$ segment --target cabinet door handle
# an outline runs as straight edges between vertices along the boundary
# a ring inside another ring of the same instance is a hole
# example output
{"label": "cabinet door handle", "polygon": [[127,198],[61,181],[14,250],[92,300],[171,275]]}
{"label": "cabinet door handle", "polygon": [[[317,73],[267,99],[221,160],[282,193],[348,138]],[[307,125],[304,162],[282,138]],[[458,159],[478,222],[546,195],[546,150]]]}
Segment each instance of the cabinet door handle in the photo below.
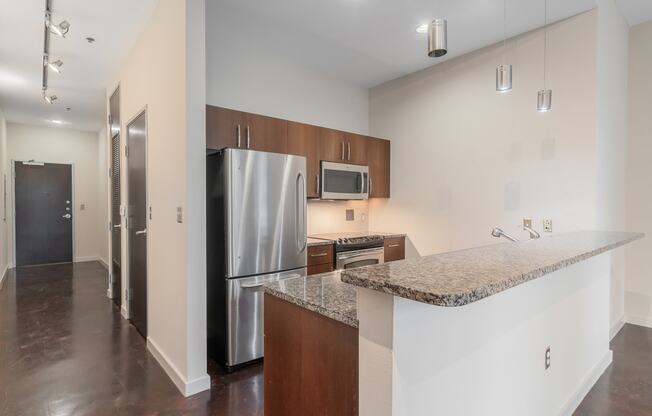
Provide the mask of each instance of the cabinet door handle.
{"label": "cabinet door handle", "polygon": [[247,124],[246,131],[247,149],[251,148],[250,147],[250,138],[251,140],[250,133],[250,126],[248,125]]}
{"label": "cabinet door handle", "polygon": [[237,146],[239,149],[241,146],[241,126],[239,123],[236,128]]}
{"label": "cabinet door handle", "polygon": [[345,146],[344,142],[341,142],[341,160],[345,161]]}
{"label": "cabinet door handle", "polygon": [[348,150],[348,156],[347,160],[350,161],[351,159],[351,147],[350,142],[347,142]]}
{"label": "cabinet door handle", "polygon": [[312,257],[323,257],[328,255],[330,253],[325,252],[324,253],[312,254],[309,255]]}
{"label": "cabinet door handle", "polygon": [[398,244],[390,244],[389,243],[388,248],[395,248],[400,246],[400,244],[396,243]]}

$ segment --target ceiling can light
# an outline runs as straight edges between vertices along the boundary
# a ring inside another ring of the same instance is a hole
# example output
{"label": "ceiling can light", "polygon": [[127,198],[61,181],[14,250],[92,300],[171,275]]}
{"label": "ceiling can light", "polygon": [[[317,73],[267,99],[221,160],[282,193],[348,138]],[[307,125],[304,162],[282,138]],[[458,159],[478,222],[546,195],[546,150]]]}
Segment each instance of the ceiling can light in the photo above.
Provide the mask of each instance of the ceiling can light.
{"label": "ceiling can light", "polygon": [[496,71],[496,91],[503,93],[508,92],[512,90],[512,64],[505,64],[506,45],[506,41],[507,37],[506,32],[506,0],[503,0],[503,63],[497,66]]}
{"label": "ceiling can light", "polygon": [[428,57],[439,57],[444,56],[447,52],[447,19],[439,18],[432,21],[428,26]]}
{"label": "ceiling can light", "polygon": [[429,24],[422,24],[418,26],[417,26],[415,30],[417,34],[424,34],[428,33],[428,30]]}
{"label": "ceiling can light", "polygon": [[552,90],[546,88],[546,69],[547,47],[547,16],[548,6],[547,8],[548,1],[544,0],[544,35],[543,58],[543,89],[538,91],[537,100],[537,111],[542,112],[549,112],[552,108]]}

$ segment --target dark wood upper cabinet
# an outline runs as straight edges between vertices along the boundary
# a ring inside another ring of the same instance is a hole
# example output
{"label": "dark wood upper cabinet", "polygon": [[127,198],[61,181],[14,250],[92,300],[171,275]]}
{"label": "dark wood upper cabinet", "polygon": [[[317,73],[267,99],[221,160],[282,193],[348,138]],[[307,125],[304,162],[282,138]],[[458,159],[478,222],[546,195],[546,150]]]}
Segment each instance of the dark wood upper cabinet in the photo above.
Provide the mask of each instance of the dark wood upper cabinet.
{"label": "dark wood upper cabinet", "polygon": [[370,188],[370,197],[386,198],[390,198],[390,142],[386,140],[369,137],[367,140],[367,159],[369,168]]}
{"label": "dark wood upper cabinet", "polygon": [[321,160],[333,162],[346,163],[346,133],[341,131],[325,128],[320,128],[320,154]]}
{"label": "dark wood upper cabinet", "polygon": [[308,198],[319,198],[319,193],[320,155],[320,127],[289,121],[287,129],[287,153],[306,157],[307,163],[307,180],[306,182]]}
{"label": "dark wood upper cabinet", "polygon": [[346,133],[346,157],[347,163],[359,165],[368,165],[367,147],[368,137],[362,135],[351,133]]}
{"label": "dark wood upper cabinet", "polygon": [[288,122],[285,120],[264,116],[254,114],[246,113],[245,117],[246,123],[243,140],[244,148],[268,152],[281,153],[287,153],[287,130]]}
{"label": "dark wood upper cabinet", "polygon": [[305,156],[307,161],[306,184],[308,198],[318,198],[320,194],[319,189],[320,161],[326,161],[370,166],[370,197],[386,198],[390,197],[390,145],[389,141],[341,131],[218,107],[206,105],[206,147],[210,150],[219,150],[225,148],[237,148]]}
{"label": "dark wood upper cabinet", "polygon": [[206,106],[206,122],[207,148],[217,150],[224,148],[240,148],[244,147],[243,140],[246,120],[244,113],[237,111],[220,107],[212,106]]}

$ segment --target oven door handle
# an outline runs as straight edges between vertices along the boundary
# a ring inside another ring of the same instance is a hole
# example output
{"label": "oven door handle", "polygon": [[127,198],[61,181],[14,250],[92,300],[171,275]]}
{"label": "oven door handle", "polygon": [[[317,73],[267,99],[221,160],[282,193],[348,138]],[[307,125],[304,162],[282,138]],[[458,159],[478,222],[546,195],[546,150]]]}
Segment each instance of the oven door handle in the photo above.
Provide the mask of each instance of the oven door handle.
{"label": "oven door handle", "polygon": [[384,254],[384,249],[380,248],[382,249],[374,249],[361,251],[355,251],[348,253],[341,253],[337,255],[337,259],[339,260],[343,260],[358,257],[372,256],[382,254]]}

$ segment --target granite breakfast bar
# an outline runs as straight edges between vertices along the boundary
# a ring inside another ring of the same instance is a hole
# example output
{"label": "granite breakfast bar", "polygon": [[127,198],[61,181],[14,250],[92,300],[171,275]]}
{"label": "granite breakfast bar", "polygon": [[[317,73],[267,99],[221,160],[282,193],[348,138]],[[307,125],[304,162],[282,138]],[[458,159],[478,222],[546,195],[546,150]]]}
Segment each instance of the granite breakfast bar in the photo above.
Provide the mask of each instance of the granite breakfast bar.
{"label": "granite breakfast bar", "polygon": [[[297,279],[280,286],[266,288],[266,320],[268,298],[321,317],[330,325],[348,327],[348,349],[337,348],[341,340],[333,336],[324,339],[331,350],[324,355],[321,370],[334,352],[351,354],[351,337],[355,336],[358,389],[355,393],[357,406],[348,405],[342,414],[379,415],[545,415],[570,414],[593,383],[611,361],[609,346],[609,316],[611,256],[607,252],[643,236],[636,233],[602,232],[575,232],[514,243],[509,242],[351,270]],[[300,353],[294,365],[306,365]],[[264,361],[273,361],[266,348]]]}

